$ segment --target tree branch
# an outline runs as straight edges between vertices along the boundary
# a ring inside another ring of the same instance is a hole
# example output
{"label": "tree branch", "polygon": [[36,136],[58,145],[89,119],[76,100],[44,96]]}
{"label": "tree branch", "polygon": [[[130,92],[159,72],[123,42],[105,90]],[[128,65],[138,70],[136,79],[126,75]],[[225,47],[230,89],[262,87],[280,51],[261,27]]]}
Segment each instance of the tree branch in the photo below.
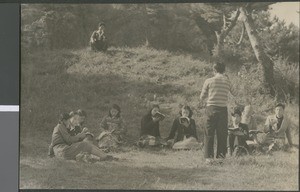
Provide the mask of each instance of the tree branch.
{"label": "tree branch", "polygon": [[239,41],[238,40],[237,45],[240,45],[242,42],[244,35],[245,31],[245,27],[244,23],[242,23],[243,27],[242,25],[242,31]]}

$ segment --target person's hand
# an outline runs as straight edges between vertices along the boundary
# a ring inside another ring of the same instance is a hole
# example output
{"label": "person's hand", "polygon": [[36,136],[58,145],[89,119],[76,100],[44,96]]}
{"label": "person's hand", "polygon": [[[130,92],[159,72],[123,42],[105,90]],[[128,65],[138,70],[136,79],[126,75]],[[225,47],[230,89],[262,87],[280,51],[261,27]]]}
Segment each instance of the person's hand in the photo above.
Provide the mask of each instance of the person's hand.
{"label": "person's hand", "polygon": [[86,127],[84,127],[82,131],[82,133],[87,133],[88,132],[88,128]]}

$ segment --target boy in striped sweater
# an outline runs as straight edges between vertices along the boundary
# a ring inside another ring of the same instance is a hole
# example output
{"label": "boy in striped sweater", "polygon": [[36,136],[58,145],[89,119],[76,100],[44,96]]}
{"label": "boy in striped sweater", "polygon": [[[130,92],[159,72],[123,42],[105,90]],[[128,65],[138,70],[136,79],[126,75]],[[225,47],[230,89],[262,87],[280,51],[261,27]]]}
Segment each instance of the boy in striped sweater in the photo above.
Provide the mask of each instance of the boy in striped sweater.
{"label": "boy in striped sweater", "polygon": [[210,163],[214,157],[214,147],[213,149],[214,141],[214,136],[216,131],[217,139],[217,151],[216,158],[224,158],[226,154],[227,150],[227,145],[228,125],[228,109],[227,111],[228,95],[230,91],[234,96],[235,94],[231,84],[228,77],[224,74],[225,70],[225,65],[222,63],[217,63],[213,65],[214,77],[208,79],[204,82],[200,97],[200,105],[202,104],[205,98],[207,98],[206,105],[206,109],[207,121],[205,130],[204,147],[204,156],[207,163]]}

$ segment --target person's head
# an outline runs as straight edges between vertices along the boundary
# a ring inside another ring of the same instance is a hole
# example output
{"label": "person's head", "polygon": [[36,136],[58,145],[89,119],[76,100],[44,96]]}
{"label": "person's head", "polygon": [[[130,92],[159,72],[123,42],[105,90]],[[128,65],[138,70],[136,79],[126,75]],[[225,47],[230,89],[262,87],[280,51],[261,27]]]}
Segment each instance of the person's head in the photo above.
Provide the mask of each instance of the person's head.
{"label": "person's head", "polygon": [[285,105],[281,103],[277,103],[279,104],[276,104],[275,109],[275,113],[278,118],[279,118],[283,117],[285,106]]}
{"label": "person's head", "polygon": [[182,107],[179,113],[182,117],[187,117],[191,118],[193,114],[193,113],[190,107],[186,105]]}
{"label": "person's head", "polygon": [[155,105],[157,104],[153,105],[150,111],[151,116],[154,116],[158,111],[159,113],[159,108],[160,110],[159,105]]}
{"label": "person's head", "polygon": [[75,112],[75,116],[76,115],[78,119],[78,123],[81,124],[83,124],[85,122],[87,115],[85,111],[80,109],[79,109]]}
{"label": "person's head", "polygon": [[121,109],[119,105],[115,104],[114,103],[109,111],[109,116],[112,117],[118,117],[116,118],[120,117]]}
{"label": "person's head", "polygon": [[68,114],[72,117],[71,118],[70,120],[73,125],[81,125],[85,122],[87,115],[85,111],[80,109],[78,109],[78,110],[74,112],[72,111]]}
{"label": "person's head", "polygon": [[70,123],[70,120],[71,116],[67,113],[62,113],[61,115],[60,113],[59,120],[59,124],[63,124],[67,127],[69,127]]}
{"label": "person's head", "polygon": [[104,29],[105,27],[105,23],[104,22],[100,22],[98,25],[98,29],[101,29],[99,28]]}
{"label": "person's head", "polygon": [[221,62],[216,62],[213,66],[213,70],[215,74],[218,73],[223,74],[225,71],[225,64]]}
{"label": "person's head", "polygon": [[231,114],[232,118],[232,120],[233,124],[237,125],[238,124],[241,122],[241,110],[237,107],[236,106]]}

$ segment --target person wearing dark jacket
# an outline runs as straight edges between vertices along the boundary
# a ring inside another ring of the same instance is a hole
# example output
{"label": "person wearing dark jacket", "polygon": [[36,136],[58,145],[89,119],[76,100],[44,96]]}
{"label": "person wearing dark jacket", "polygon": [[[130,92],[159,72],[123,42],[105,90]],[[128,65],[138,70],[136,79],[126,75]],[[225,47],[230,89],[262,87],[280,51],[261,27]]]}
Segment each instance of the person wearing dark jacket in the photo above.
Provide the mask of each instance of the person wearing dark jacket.
{"label": "person wearing dark jacket", "polygon": [[232,126],[228,129],[227,148],[227,153],[231,156],[233,152],[237,146],[241,146],[249,150],[249,148],[246,142],[247,139],[249,139],[249,130],[247,125],[242,123],[241,122],[241,117],[242,113],[240,109],[237,106],[231,114],[232,118]]}
{"label": "person wearing dark jacket", "polygon": [[163,120],[164,117],[161,115],[156,115],[158,114],[162,114],[159,112],[159,108],[160,109],[158,105],[153,105],[153,106],[149,112],[144,116],[143,117],[141,121],[141,125],[140,138],[138,144],[139,146],[143,147],[147,145],[153,146],[161,144],[160,143],[160,138],[159,121]]}
{"label": "person wearing dark jacket", "polygon": [[[180,117],[175,118],[169,135],[167,139],[169,144],[173,145],[173,149],[190,149],[200,147],[199,143],[197,141],[198,139],[196,131],[196,126],[195,121],[192,117],[193,113],[190,107],[188,106],[183,106],[180,111]],[[177,134],[176,138],[175,139],[175,134]]]}

